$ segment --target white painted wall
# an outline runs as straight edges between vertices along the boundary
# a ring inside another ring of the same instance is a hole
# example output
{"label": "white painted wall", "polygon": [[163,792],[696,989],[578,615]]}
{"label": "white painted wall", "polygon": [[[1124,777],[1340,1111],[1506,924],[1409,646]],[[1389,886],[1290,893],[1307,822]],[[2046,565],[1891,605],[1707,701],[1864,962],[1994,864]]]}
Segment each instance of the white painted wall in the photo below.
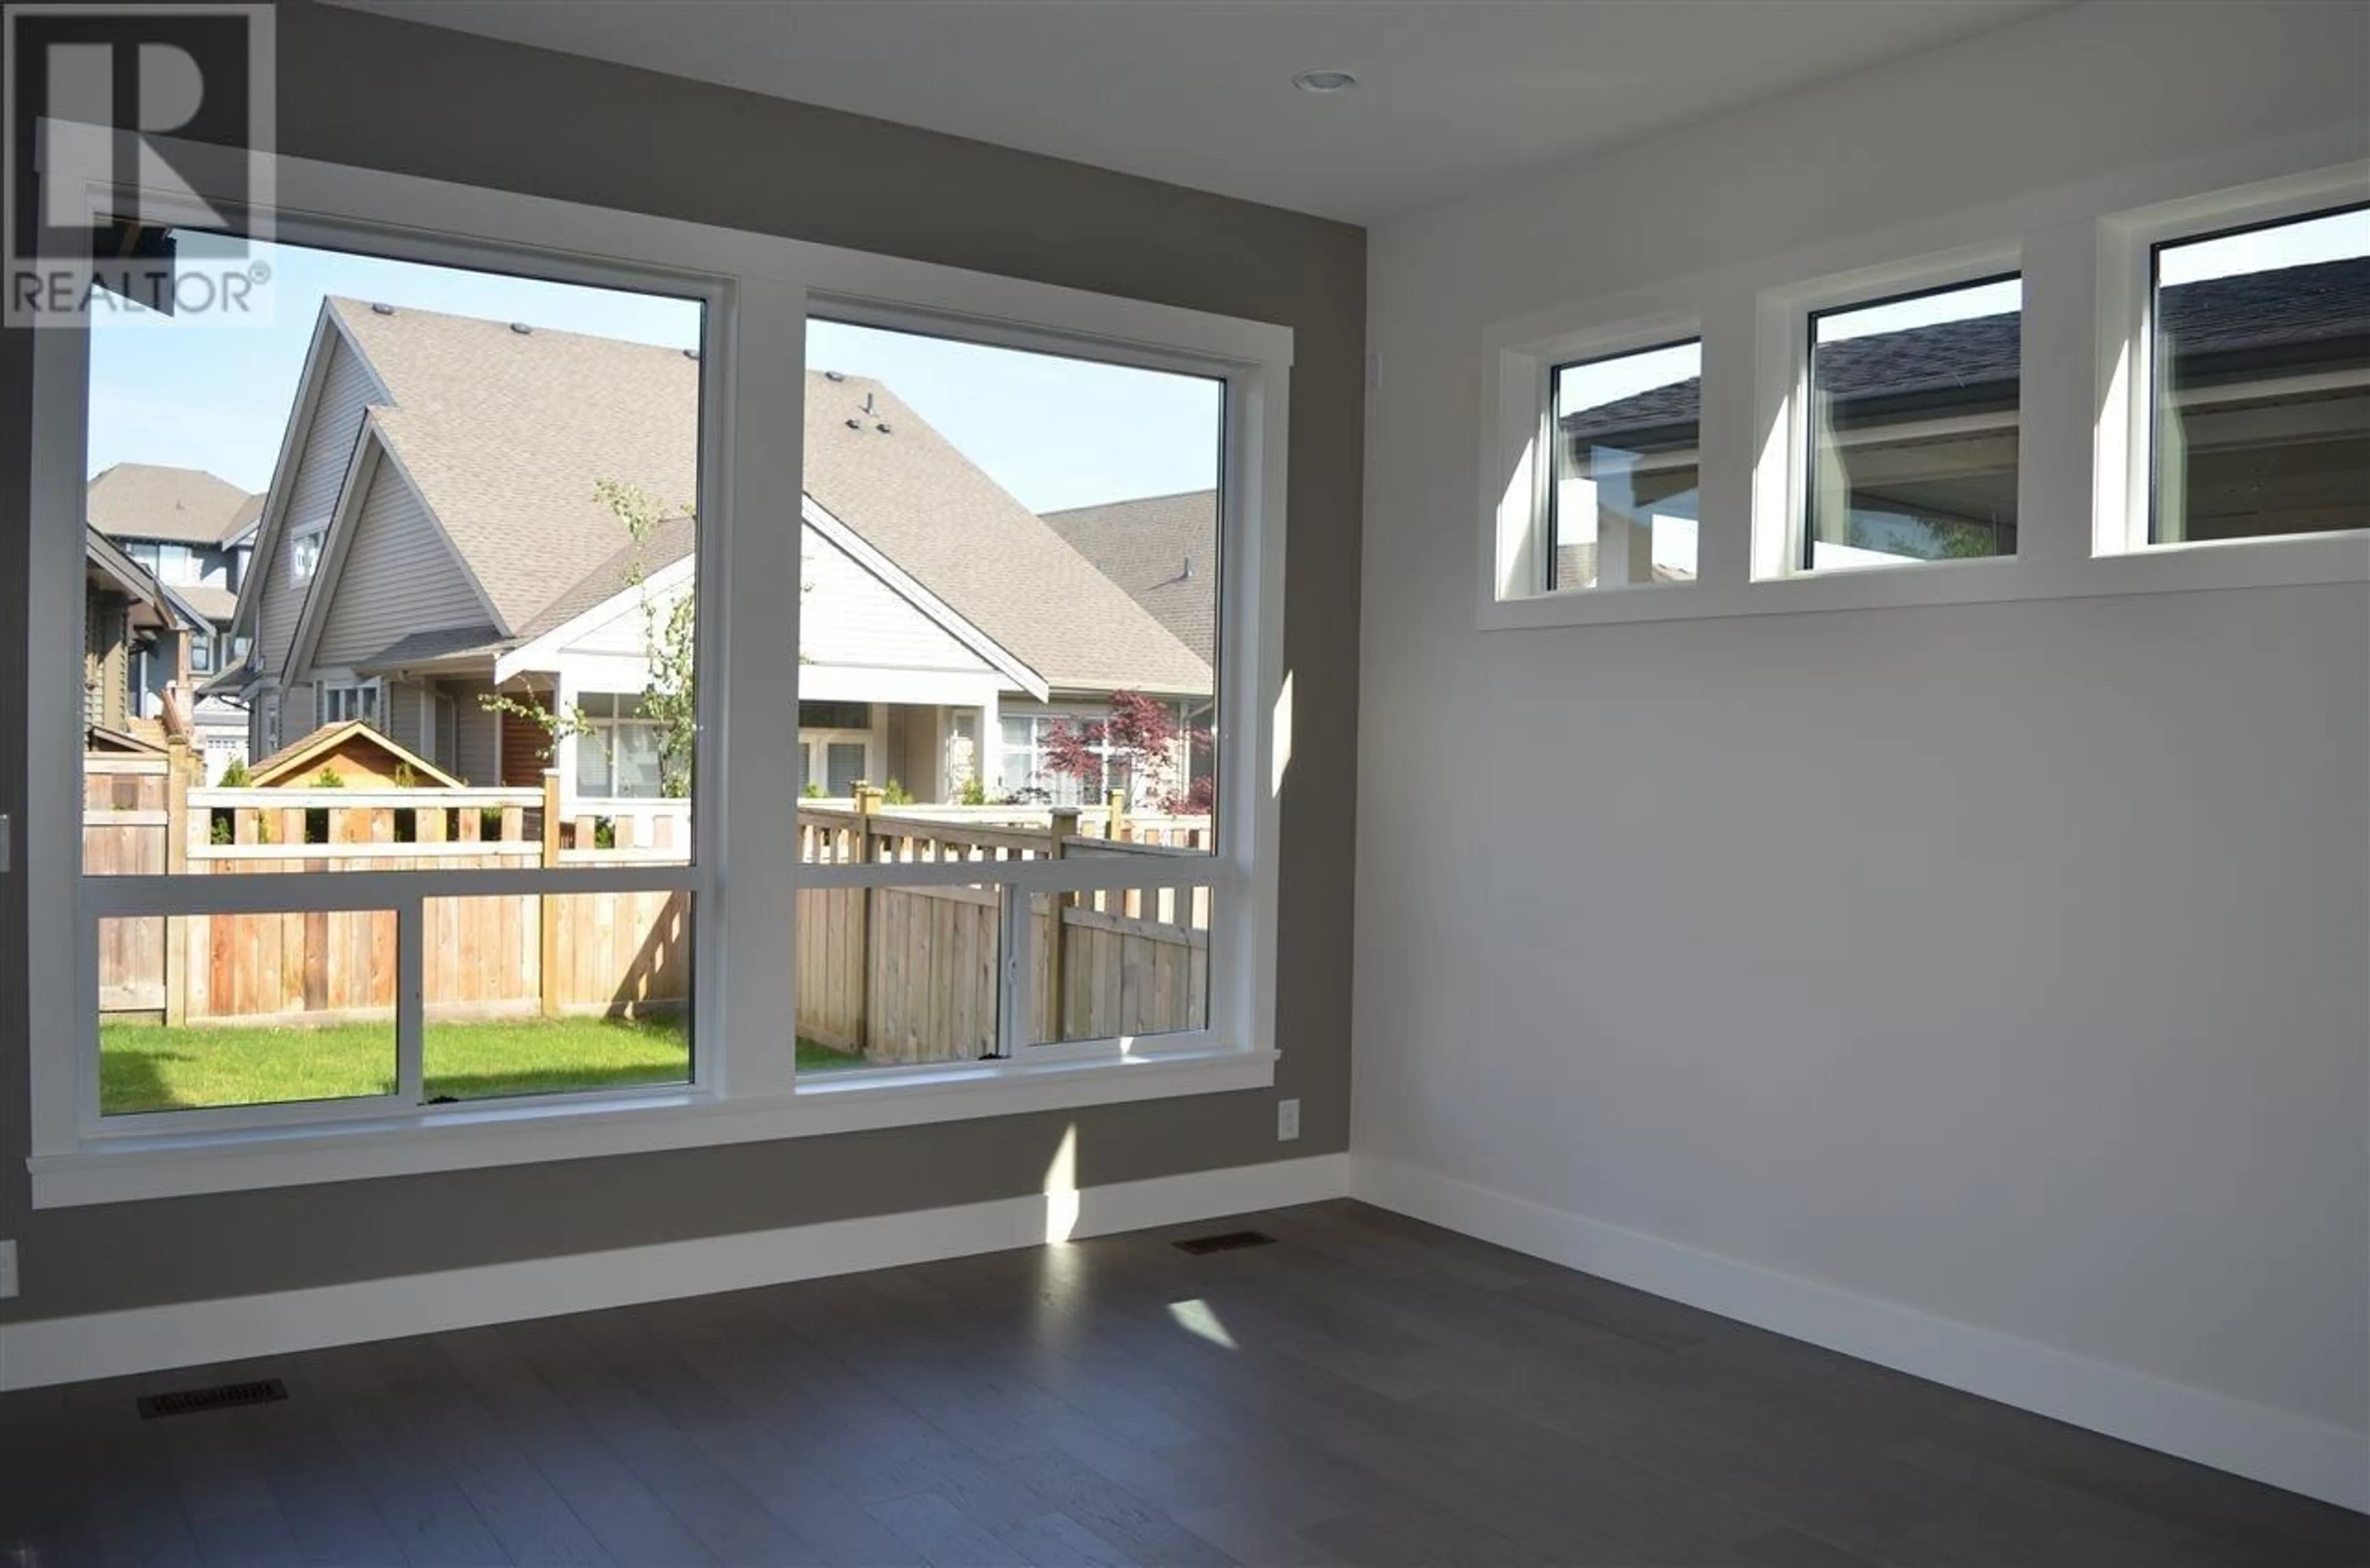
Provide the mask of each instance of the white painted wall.
{"label": "white painted wall", "polygon": [[1480,633],[1472,606],[1484,327],[1654,281],[2362,119],[2370,111],[2370,13],[2356,6],[2075,6],[1603,158],[1528,186],[1384,225],[1370,239],[1370,346],[1381,355],[1367,441],[1353,1151],[1363,1164],[1462,1183],[1700,1252],[2278,1413],[2341,1463],[2370,1423],[2370,596],[2356,584]]}

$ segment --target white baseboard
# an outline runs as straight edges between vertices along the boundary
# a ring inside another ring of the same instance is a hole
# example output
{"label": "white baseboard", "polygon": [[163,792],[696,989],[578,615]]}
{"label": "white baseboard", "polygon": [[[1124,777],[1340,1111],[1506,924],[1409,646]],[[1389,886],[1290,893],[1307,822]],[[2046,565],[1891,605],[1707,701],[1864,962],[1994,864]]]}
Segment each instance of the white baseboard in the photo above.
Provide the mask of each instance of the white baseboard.
{"label": "white baseboard", "polygon": [[285,1354],[314,1348],[769,1285],[1202,1219],[1340,1196],[1348,1190],[1348,1156],[1332,1154],[945,1207],[236,1298],[0,1324],[0,1391]]}
{"label": "white baseboard", "polygon": [[1378,1158],[1352,1157],[1350,1193],[1360,1200],[1739,1321],[2146,1447],[2355,1510],[2370,1512],[2370,1436],[1764,1268]]}

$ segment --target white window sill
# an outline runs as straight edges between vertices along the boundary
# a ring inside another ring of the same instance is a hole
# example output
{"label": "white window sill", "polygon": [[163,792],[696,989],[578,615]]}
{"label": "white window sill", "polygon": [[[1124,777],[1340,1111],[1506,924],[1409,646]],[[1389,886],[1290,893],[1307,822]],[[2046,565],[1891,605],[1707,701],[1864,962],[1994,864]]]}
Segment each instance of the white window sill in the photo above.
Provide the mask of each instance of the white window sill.
{"label": "white window sill", "polygon": [[1697,582],[1578,589],[1482,603],[1478,624],[1485,631],[1904,607],[2370,581],[2370,529],[2317,535],[2151,548],[2124,554],[2052,562],[2016,558],[1943,561],[1893,567],[1829,571],[1723,587]]}
{"label": "white window sill", "polygon": [[944,1068],[866,1070],[811,1076],[788,1094],[729,1100],[695,1091],[433,1109],[405,1116],[288,1128],[92,1140],[83,1150],[29,1158],[34,1207],[50,1208],[829,1134],[1273,1086],[1275,1051],[1175,1047],[1118,1057],[949,1064]]}

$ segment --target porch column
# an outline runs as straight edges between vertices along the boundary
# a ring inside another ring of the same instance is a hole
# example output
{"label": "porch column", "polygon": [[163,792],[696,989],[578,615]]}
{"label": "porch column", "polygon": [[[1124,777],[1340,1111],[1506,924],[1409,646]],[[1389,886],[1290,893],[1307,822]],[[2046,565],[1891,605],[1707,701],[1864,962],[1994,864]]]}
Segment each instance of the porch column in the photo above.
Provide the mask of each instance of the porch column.
{"label": "porch column", "polygon": [[998,693],[990,686],[979,708],[978,732],[973,761],[974,773],[988,798],[993,799],[998,792],[1000,781],[995,776],[995,759],[1000,758],[1000,739]]}

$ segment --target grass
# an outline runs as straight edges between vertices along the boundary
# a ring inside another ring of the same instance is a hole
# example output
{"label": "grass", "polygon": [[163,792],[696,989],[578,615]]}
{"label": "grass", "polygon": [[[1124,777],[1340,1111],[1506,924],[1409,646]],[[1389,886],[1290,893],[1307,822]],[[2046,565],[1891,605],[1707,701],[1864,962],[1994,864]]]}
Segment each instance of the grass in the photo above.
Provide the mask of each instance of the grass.
{"label": "grass", "polygon": [[[301,1027],[192,1024],[169,1029],[155,1024],[109,1021],[100,1027],[100,1101],[103,1114],[283,1103],[390,1093],[394,1086],[394,1034],[392,1022],[349,1023]],[[431,1099],[464,1100],[510,1094],[680,1082],[689,1076],[689,1047],[680,1016],[639,1020],[585,1017],[430,1024],[422,1045],[425,1090]],[[811,1070],[861,1065],[862,1059],[801,1038],[797,1043],[797,1066]]]}

